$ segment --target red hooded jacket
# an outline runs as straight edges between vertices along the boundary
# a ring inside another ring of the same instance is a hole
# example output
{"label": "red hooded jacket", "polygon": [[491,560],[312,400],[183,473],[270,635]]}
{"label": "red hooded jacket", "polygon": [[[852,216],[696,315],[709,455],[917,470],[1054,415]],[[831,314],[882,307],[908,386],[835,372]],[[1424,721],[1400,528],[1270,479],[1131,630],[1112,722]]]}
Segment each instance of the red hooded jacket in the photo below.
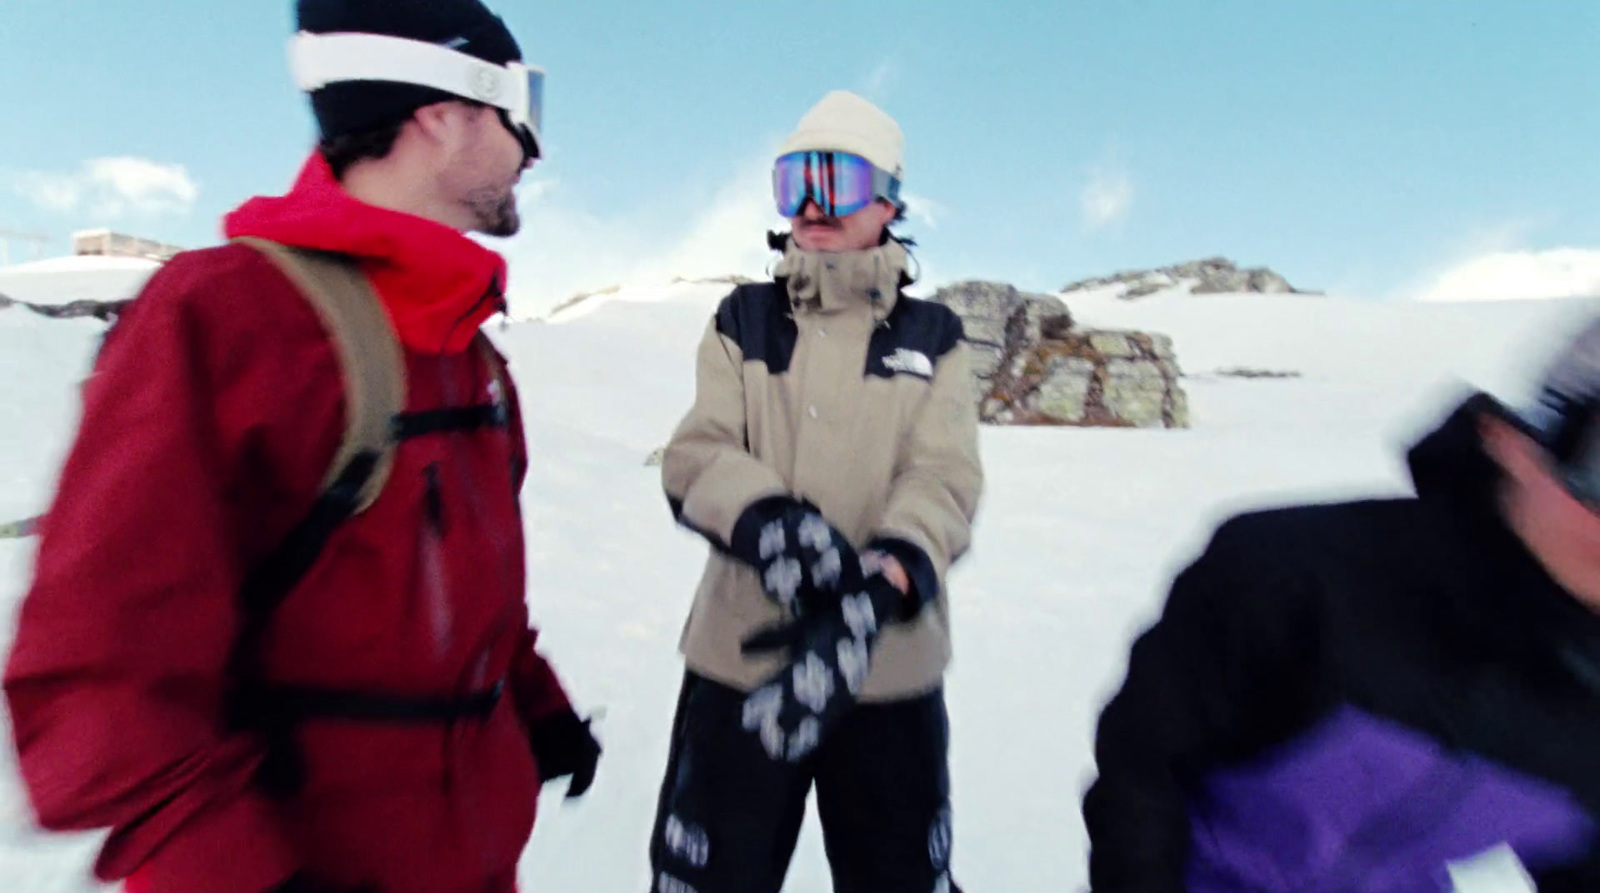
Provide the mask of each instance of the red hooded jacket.
{"label": "red hooded jacket", "polygon": [[[449,698],[504,682],[506,693],[488,718],[424,725],[309,719],[297,729],[306,783],[286,799],[266,796],[251,779],[264,751],[258,736],[232,730],[224,720],[229,658],[241,626],[240,581],[308,511],[343,433],[345,388],[334,348],[314,311],[276,267],[250,247],[231,245],[177,255],[154,276],[109,337],[84,390],[83,422],[43,529],[35,581],[23,605],[4,680],[24,779],[42,825],[55,829],[111,828],[95,873],[156,893],[258,893],[298,872],[390,893],[497,893],[514,889],[516,864],[532,828],[539,785],[527,724],[570,708],[555,675],[535,650],[524,600],[524,549],[518,502],[525,446],[514,400],[510,427],[436,433],[402,442],[381,498],[334,533],[313,569],[274,614],[260,652],[265,675],[275,683]],[[502,301],[504,260],[446,226],[357,202],[341,189],[320,157],[312,157],[288,197],[251,200],[227,219],[226,232],[356,255],[379,293],[406,348],[409,411],[485,403],[496,379],[468,340]]]}

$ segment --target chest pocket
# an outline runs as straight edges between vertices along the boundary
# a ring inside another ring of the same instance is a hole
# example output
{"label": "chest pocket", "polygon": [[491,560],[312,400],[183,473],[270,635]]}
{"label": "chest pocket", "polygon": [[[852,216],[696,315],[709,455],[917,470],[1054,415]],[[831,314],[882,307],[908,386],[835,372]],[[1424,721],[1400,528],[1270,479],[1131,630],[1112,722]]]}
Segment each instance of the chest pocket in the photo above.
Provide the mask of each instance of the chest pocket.
{"label": "chest pocket", "polygon": [[962,337],[960,318],[945,306],[901,296],[889,316],[875,327],[871,338],[864,373],[866,377],[889,378],[907,376],[931,382],[940,359],[957,345]]}

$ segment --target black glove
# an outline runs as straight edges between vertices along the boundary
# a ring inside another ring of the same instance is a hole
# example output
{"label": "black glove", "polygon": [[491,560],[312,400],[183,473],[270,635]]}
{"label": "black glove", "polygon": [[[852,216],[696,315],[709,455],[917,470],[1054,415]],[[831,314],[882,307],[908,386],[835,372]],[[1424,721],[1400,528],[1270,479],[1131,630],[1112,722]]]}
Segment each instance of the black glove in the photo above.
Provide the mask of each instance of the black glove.
{"label": "black glove", "polygon": [[267,893],[376,893],[375,888],[369,885],[350,886],[326,882],[300,871],[278,886],[273,888]]}
{"label": "black glove", "polygon": [[735,525],[731,546],[734,555],[757,569],[764,592],[797,618],[826,609],[837,601],[840,593],[855,591],[861,583],[859,560],[848,539],[828,522],[816,507],[787,496],[760,500],[745,510]]}
{"label": "black glove", "polygon": [[867,553],[878,552],[896,559],[907,576],[910,584],[909,598],[904,601],[896,616],[900,621],[911,621],[928,604],[936,599],[940,592],[939,576],[932,561],[923,549],[907,540],[893,537],[879,537],[868,543],[863,552]]}
{"label": "black glove", "polygon": [[743,727],[757,736],[770,759],[796,762],[808,756],[853,707],[869,672],[872,650],[884,625],[899,617],[905,596],[878,571],[870,568],[859,591],[843,596],[830,608],[754,634],[741,644],[745,654],[790,649],[790,662],[766,684],[745,698],[742,719]]}
{"label": "black glove", "polygon": [[543,782],[566,776],[571,776],[566,796],[567,800],[580,797],[589,789],[594,779],[602,748],[590,731],[590,720],[581,720],[571,709],[531,723],[528,732],[530,742]]}

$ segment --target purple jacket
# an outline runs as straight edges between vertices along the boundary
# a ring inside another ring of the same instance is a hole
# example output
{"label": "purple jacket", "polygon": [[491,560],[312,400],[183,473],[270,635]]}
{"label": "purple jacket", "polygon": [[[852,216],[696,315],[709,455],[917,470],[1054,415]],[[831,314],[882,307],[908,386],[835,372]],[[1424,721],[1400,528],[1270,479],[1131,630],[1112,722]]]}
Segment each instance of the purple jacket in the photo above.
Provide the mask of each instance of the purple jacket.
{"label": "purple jacket", "polygon": [[1248,766],[1214,773],[1192,800],[1193,846],[1187,877],[1188,893],[1438,893],[1450,890],[1446,866],[1507,843],[1530,871],[1537,872],[1584,856],[1595,836],[1595,822],[1579,803],[1562,788],[1464,753],[1451,753],[1421,734],[1354,709],[1343,709],[1311,732]]}
{"label": "purple jacket", "polygon": [[1600,893],[1600,617],[1555,583],[1500,518],[1496,493],[1499,471],[1482,451],[1477,419],[1494,405],[1482,395],[1469,401],[1409,455],[1418,497],[1297,507],[1240,516],[1222,525],[1203,554],[1176,579],[1160,620],[1134,644],[1124,684],[1103,712],[1095,740],[1099,776],[1084,800],[1090,842],[1090,882],[1095,893],[1434,893],[1449,891],[1461,863],[1492,852],[1511,853],[1541,893]]}

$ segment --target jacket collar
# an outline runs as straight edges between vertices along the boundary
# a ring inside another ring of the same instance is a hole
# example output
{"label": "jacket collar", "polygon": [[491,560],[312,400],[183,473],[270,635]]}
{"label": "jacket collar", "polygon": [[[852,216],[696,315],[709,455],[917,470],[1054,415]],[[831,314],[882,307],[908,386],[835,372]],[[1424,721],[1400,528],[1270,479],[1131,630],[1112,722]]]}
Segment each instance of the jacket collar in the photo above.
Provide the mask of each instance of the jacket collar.
{"label": "jacket collar", "polygon": [[506,264],[502,257],[448,226],[416,216],[363,203],[344,191],[320,153],[312,153],[287,196],[252,198],[224,219],[226,237],[254,236],[301,248],[345,254],[357,259],[380,297],[403,345],[424,353],[458,353],[465,349],[483,322],[494,313],[505,309]]}
{"label": "jacket collar", "polygon": [[898,302],[900,286],[909,261],[909,254],[901,243],[891,238],[882,245],[866,251],[829,253],[804,251],[797,247],[791,237],[787,240],[783,256],[774,271],[775,277],[784,283],[791,303],[798,308],[816,308],[826,312],[846,311],[855,308],[870,308],[876,315],[887,316]]}

